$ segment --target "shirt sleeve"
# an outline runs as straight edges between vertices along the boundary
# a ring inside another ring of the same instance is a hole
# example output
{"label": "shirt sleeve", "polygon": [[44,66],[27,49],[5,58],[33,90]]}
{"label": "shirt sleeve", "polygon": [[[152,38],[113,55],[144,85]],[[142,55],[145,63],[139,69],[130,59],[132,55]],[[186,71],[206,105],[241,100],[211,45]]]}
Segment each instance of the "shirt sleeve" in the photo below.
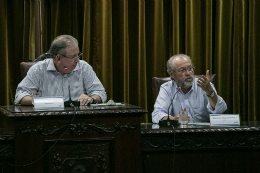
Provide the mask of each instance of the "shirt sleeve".
{"label": "shirt sleeve", "polygon": [[38,89],[39,81],[39,77],[38,68],[37,64],[35,64],[29,69],[25,78],[19,83],[17,88],[16,90],[15,101],[15,105],[19,104],[22,98],[26,96],[31,96],[36,94]]}
{"label": "shirt sleeve", "polygon": [[107,95],[104,88],[102,84],[98,78],[96,74],[93,70],[92,68],[88,63],[84,62],[83,67],[83,76],[84,90],[85,94],[90,95],[88,96],[94,95],[99,95],[103,103],[104,102],[107,100]]}
{"label": "shirt sleeve", "polygon": [[208,100],[207,108],[210,113],[216,114],[220,114],[224,113],[227,109],[227,107],[226,103],[222,97],[218,95],[217,94],[217,92],[214,86],[215,85],[211,83],[211,85],[214,90],[216,95],[218,96],[217,102],[214,111],[213,108],[211,106],[209,101]]}
{"label": "shirt sleeve", "polygon": [[[168,116],[168,108],[170,104],[171,100],[169,99],[171,98],[169,94],[171,94],[166,92],[171,89],[165,89],[165,85],[162,85],[160,88],[160,90],[155,103],[154,107],[154,111],[152,113],[152,122],[155,123],[159,123],[159,122],[164,116]],[[169,85],[168,83],[167,85]]]}

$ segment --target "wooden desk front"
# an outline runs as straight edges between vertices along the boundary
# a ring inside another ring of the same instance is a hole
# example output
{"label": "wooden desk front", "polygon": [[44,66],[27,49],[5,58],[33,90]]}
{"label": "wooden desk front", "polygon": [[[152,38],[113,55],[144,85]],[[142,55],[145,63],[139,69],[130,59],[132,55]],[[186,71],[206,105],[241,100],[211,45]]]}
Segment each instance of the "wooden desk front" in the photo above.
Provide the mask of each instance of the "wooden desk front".
{"label": "wooden desk front", "polygon": [[[20,173],[67,172],[65,173],[80,172],[107,172],[126,173],[141,172],[140,126],[140,116],[148,112],[139,107],[127,104],[120,106],[92,106],[76,108],[76,111],[72,108],[65,108],[64,110],[48,111],[34,111],[33,107],[19,106],[1,106],[0,111],[14,120],[15,126],[15,165],[28,165],[26,166],[16,167],[15,172]],[[76,114],[72,121],[75,112]]]}
{"label": "wooden desk front", "polygon": [[141,129],[141,143],[143,166],[143,173],[157,173],[159,172],[168,173],[174,172],[177,173],[187,172],[210,173],[226,173],[239,172],[243,173],[248,172],[260,172],[260,122],[247,122],[243,123],[242,122],[240,127],[215,127],[190,125],[188,128],[158,128],[158,126],[150,124],[142,124]]}

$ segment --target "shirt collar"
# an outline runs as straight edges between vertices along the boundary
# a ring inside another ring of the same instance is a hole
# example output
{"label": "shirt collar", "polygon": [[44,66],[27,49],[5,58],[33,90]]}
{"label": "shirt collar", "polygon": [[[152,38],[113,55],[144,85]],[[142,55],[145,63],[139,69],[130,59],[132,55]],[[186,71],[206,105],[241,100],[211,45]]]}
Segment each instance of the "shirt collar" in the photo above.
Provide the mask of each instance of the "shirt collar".
{"label": "shirt collar", "polygon": [[51,58],[49,62],[47,67],[47,71],[57,71],[52,58]]}

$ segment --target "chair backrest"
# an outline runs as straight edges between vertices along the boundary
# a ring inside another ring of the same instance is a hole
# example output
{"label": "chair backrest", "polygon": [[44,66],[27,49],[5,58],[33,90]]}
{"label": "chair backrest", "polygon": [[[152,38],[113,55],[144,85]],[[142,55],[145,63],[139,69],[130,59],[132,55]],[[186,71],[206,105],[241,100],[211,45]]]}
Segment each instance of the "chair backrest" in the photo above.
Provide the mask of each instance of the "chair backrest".
{"label": "chair backrest", "polygon": [[26,76],[28,71],[30,67],[37,63],[38,62],[22,62],[20,63],[20,67],[21,75],[22,79]]}
{"label": "chair backrest", "polygon": [[36,59],[32,61],[34,62],[22,62],[20,63],[20,67],[21,75],[22,79],[26,76],[29,69],[29,68],[38,62],[48,58],[51,58],[50,54],[48,52],[43,54],[42,54]]}
{"label": "chair backrest", "polygon": [[[171,80],[170,77],[160,77],[162,78],[157,77],[153,77],[152,80],[152,87],[154,100],[155,102],[159,93],[160,87],[162,84]],[[215,86],[216,84],[216,80],[215,78],[216,74],[212,74],[211,76],[210,74],[210,82],[214,84]],[[195,75],[195,78],[201,77],[201,75]]]}

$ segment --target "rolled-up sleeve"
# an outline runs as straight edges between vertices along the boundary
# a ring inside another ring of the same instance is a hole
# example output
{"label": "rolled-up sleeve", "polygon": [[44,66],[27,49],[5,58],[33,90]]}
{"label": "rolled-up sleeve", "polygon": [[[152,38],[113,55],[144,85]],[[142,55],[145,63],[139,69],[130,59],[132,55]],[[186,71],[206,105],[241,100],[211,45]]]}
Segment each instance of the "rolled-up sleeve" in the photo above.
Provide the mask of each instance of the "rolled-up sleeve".
{"label": "rolled-up sleeve", "polygon": [[224,113],[227,109],[227,106],[225,102],[222,97],[221,98],[218,94],[218,99],[216,104],[215,107],[214,111],[210,104],[209,102],[207,106],[207,107],[209,111],[210,112],[214,114],[220,114]]}
{"label": "rolled-up sleeve", "polygon": [[90,65],[86,63],[84,63],[83,68],[84,87],[84,93],[90,96],[93,95],[99,95],[103,103],[104,102],[107,100],[107,95],[105,91],[105,89],[95,73]]}
{"label": "rolled-up sleeve", "polygon": [[26,76],[19,84],[16,90],[15,101],[14,100],[15,105],[19,104],[22,98],[26,96],[31,96],[37,93],[37,92],[39,77],[37,70],[37,64],[33,66],[32,66],[29,70]]}

